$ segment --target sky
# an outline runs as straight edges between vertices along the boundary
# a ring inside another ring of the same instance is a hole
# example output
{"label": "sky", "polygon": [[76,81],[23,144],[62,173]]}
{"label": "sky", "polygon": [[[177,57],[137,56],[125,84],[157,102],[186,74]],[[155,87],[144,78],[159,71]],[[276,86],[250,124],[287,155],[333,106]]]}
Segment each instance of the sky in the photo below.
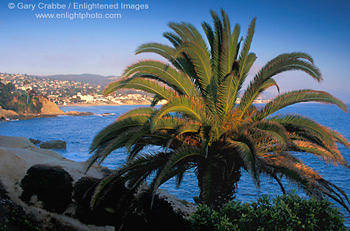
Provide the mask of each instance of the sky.
{"label": "sky", "polygon": [[[296,51],[302,51],[311,55],[323,75],[324,81],[320,83],[315,82],[312,78],[301,72],[293,72],[281,74],[275,78],[282,92],[302,88],[325,90],[349,104],[350,101],[350,0],[248,0],[244,1],[226,0],[204,1],[184,0],[125,0],[121,1],[107,0],[0,0],[0,72],[36,75],[79,74],[86,73],[119,76],[127,66],[141,59],[155,58],[159,57],[150,55],[135,55],[136,48],[142,44],[149,42],[159,42],[167,44],[167,40],[162,37],[162,33],[169,31],[168,22],[190,22],[201,31],[201,22],[206,21],[211,23],[210,10],[218,11],[222,8],[228,13],[232,26],[236,23],[240,24],[242,37],[246,34],[247,28],[252,18],[257,17],[257,23],[251,51],[255,53],[258,58],[251,71],[250,78],[267,62],[279,54]],[[71,15],[80,13],[90,17],[97,13],[99,17],[116,17],[113,19],[99,18],[81,19],[40,19],[37,15],[46,13]],[[118,4],[118,10],[102,10],[74,9],[74,5],[83,4]],[[121,9],[122,4],[143,4],[144,9]],[[70,7],[70,9],[41,9],[52,7]],[[28,5],[35,5],[34,11]],[[20,9],[27,7],[31,9]]]}

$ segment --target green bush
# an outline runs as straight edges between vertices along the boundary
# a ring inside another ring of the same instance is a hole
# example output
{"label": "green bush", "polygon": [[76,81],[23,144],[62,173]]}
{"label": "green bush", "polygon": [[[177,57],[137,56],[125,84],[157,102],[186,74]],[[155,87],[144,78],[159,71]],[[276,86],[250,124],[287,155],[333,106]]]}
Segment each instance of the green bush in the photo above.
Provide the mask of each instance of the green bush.
{"label": "green bush", "polygon": [[282,230],[293,231],[332,230],[336,231],[347,230],[344,224],[344,218],[337,208],[332,207],[332,203],[327,200],[319,200],[312,198],[307,200],[300,197],[294,193],[290,193],[285,195],[272,198],[265,196],[260,197],[257,201],[249,203],[243,203],[235,201],[230,202],[224,205],[221,211],[215,211],[204,205],[199,206],[198,210],[191,218],[192,231],[245,231]]}

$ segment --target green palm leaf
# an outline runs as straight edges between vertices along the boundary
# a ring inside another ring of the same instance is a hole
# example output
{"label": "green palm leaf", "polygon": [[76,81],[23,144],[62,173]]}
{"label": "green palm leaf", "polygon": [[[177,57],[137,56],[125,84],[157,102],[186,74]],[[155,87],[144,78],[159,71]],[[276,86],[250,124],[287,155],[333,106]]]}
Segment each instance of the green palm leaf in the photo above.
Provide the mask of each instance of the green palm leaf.
{"label": "green palm leaf", "polygon": [[175,55],[176,59],[178,56],[184,52],[190,57],[191,61],[194,65],[198,80],[199,83],[202,90],[202,94],[206,92],[209,85],[210,85],[211,79],[212,74],[209,54],[201,47],[199,45],[192,42],[184,42],[176,51]]}
{"label": "green palm leaf", "polygon": [[[266,64],[253,79],[244,94],[241,101],[240,108],[243,114],[245,111],[262,92],[268,88],[265,86],[269,86],[269,82],[272,82],[271,78],[276,75],[283,72],[291,70],[300,70],[305,72],[318,81],[321,81],[322,79],[321,75],[317,67],[313,65],[313,61],[311,57],[304,53],[290,53],[284,54],[278,56]],[[308,62],[304,61],[303,59],[307,60]]]}
{"label": "green palm leaf", "polygon": [[122,89],[136,89],[144,91],[153,94],[157,95],[159,98],[167,100],[177,95],[174,91],[169,89],[164,86],[160,85],[158,82],[141,78],[130,78],[132,79],[121,80],[113,82],[107,86],[103,93],[105,95],[111,94],[113,92]]}
{"label": "green palm leaf", "polygon": [[154,179],[151,185],[153,192],[154,193],[164,181],[164,178],[169,171],[177,165],[181,164],[183,162],[190,162],[195,161],[194,158],[204,158],[204,157],[199,149],[190,147],[189,148],[185,147],[183,147],[173,152],[170,156],[168,160],[165,164],[163,168],[162,168]]}
{"label": "green palm leaf", "polygon": [[251,175],[256,185],[259,187],[260,183],[260,182],[257,169],[257,156],[255,152],[256,150],[251,139],[246,136],[242,137],[241,135],[240,139],[243,141],[231,140],[229,140],[229,145],[235,149],[236,149],[238,154],[239,154],[241,159],[243,160],[245,168],[246,168]]}
{"label": "green palm leaf", "polygon": [[347,112],[347,107],[343,102],[326,92],[322,91],[310,90],[296,90],[298,91],[293,91],[282,94],[278,96],[269,102],[258,114],[257,119],[265,118],[270,115],[281,109],[294,104],[304,102],[318,102],[337,105],[339,107],[343,110]]}
{"label": "green palm leaf", "polygon": [[253,18],[253,20],[251,22],[245,39],[244,42],[240,55],[239,60],[239,75],[241,79],[241,82],[244,81],[245,76],[243,76],[245,68],[247,64],[248,56],[250,48],[255,31],[256,18]]}
{"label": "green palm leaf", "polygon": [[205,112],[205,106],[199,101],[192,98],[184,97],[175,97],[169,102],[160,109],[157,114],[153,117],[152,122],[151,128],[153,131],[156,127],[158,122],[163,116],[168,114],[172,112],[181,112],[187,117],[199,122],[205,122],[206,118],[206,115],[202,113]]}
{"label": "green palm leaf", "polygon": [[145,61],[141,61],[131,66],[126,69],[123,75],[127,78],[132,76],[137,77],[143,77],[157,80],[170,86],[174,89],[178,91],[178,93],[189,96],[193,96],[196,92],[196,90],[192,82],[189,78],[167,64],[157,61],[147,60]]}

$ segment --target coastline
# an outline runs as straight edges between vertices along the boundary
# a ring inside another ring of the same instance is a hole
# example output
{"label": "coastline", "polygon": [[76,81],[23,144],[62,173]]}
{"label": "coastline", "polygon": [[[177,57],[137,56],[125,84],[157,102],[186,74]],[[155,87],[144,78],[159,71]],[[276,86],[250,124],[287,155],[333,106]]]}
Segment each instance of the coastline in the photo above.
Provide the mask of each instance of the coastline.
{"label": "coastline", "polygon": [[9,115],[3,118],[0,118],[0,121],[9,121],[24,120],[28,120],[36,118],[46,118],[62,116],[87,116],[95,114],[91,112],[81,112],[73,111],[69,111],[65,113],[53,114],[43,114],[45,113],[39,114],[23,114],[13,115]]}
{"label": "coastline", "polygon": [[[86,171],[89,161],[80,162],[64,158],[61,154],[53,150],[40,148],[24,137],[0,135],[0,156],[2,160],[0,164],[0,230],[51,230],[80,231],[107,231],[120,230],[115,227],[122,227],[126,221],[115,218],[128,215],[128,208],[132,206],[139,206],[137,211],[146,211],[147,215],[133,212],[132,217],[137,216],[137,220],[142,221],[143,216],[152,217],[160,217],[168,223],[184,222],[198,209],[193,203],[185,202],[164,189],[159,189],[154,200],[154,205],[158,210],[149,211],[150,196],[143,195],[143,191],[139,190],[136,195],[133,190],[126,189],[124,180],[111,191],[117,195],[127,194],[127,196],[112,197],[107,194],[101,204],[94,205],[94,210],[89,206],[92,198],[91,190],[95,191],[104,178],[112,174],[113,170],[94,163],[90,169]],[[158,219],[149,220],[150,227],[155,227],[159,223]],[[142,223],[140,228],[126,230],[143,230],[141,226],[147,223]],[[5,223],[11,229],[3,229]],[[164,229],[151,229],[155,231]]]}
{"label": "coastline", "polygon": [[118,104],[92,104],[94,103],[90,104],[72,104],[62,105],[58,105],[58,107],[82,107],[99,106],[117,106],[134,105],[149,105],[152,103],[140,103],[136,102],[134,103]]}

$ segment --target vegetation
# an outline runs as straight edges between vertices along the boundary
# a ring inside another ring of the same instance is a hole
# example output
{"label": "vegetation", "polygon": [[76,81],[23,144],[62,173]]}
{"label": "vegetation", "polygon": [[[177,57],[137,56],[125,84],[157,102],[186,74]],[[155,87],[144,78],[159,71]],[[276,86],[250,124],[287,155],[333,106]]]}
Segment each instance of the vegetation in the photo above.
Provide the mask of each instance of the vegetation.
{"label": "vegetation", "polygon": [[197,212],[191,216],[192,231],[210,231],[214,230],[231,231],[245,231],[268,230],[313,231],[322,230],[337,231],[346,230],[343,215],[335,208],[333,208],[331,203],[327,200],[318,200],[314,198],[306,200],[293,193],[277,197],[272,199],[266,196],[260,197],[256,202],[246,203],[241,203],[236,201],[232,201],[224,205],[220,212],[212,211],[208,206],[203,205],[198,208]]}
{"label": "vegetation", "polygon": [[16,90],[13,84],[11,83],[3,84],[5,83],[0,82],[0,106],[4,109],[8,110],[12,110],[18,113],[40,113],[42,106],[40,102],[38,97],[36,97],[36,93],[34,90],[30,90],[26,91],[26,94],[22,94],[18,92],[14,91]]}
{"label": "vegetation", "polygon": [[[200,190],[199,201],[218,211],[222,204],[232,200],[242,171],[248,171],[258,188],[263,173],[277,181],[284,193],[285,191],[280,178],[284,177],[290,182],[319,199],[329,196],[347,209],[349,202],[347,195],[339,188],[326,180],[315,171],[293,155],[294,151],[317,156],[322,160],[337,165],[348,166],[338,148],[337,143],[349,148],[350,144],[341,134],[303,116],[292,114],[283,115],[275,113],[281,109],[293,104],[304,102],[318,102],[336,105],[347,112],[345,104],[326,92],[307,89],[281,93],[260,109],[253,104],[255,99],[268,88],[275,86],[279,89],[274,77],[283,72],[295,70],[302,71],[317,81],[321,81],[322,77],[312,58],[307,53],[295,52],[278,55],[261,68],[243,92],[242,87],[257,56],[249,51],[255,30],[255,19],[252,20],[245,39],[240,38],[240,25],[235,25],[233,31],[226,12],[222,11],[220,16],[212,11],[213,27],[204,21],[202,25],[207,40],[204,39],[195,27],[187,23],[170,23],[169,27],[174,31],[164,33],[164,37],[168,39],[173,46],[156,43],[147,43],[137,49],[136,54],[150,52],[160,55],[169,61],[143,60],[129,66],[125,71],[122,79],[112,83],[105,89],[104,94],[107,95],[120,89],[138,89],[155,95],[151,106],[132,110],[119,117],[115,122],[105,128],[96,135],[91,147],[91,164],[97,161],[101,162],[114,150],[124,148],[128,151],[127,162],[114,174],[100,184],[100,189],[111,185],[121,176],[127,177],[129,188],[136,188],[151,178],[149,188],[153,193],[164,183],[175,176],[177,187],[181,184],[183,178],[187,171],[192,170],[196,173]],[[166,100],[166,104],[160,107],[155,107],[160,100]],[[148,147],[156,147],[154,153],[147,153]],[[99,197],[101,190],[96,190],[95,198]]]}
{"label": "vegetation", "polygon": [[4,108],[7,107],[8,103],[10,102],[12,97],[10,96],[13,94],[10,92],[14,90],[14,87],[12,83],[5,84],[1,82],[0,83],[0,106]]}

